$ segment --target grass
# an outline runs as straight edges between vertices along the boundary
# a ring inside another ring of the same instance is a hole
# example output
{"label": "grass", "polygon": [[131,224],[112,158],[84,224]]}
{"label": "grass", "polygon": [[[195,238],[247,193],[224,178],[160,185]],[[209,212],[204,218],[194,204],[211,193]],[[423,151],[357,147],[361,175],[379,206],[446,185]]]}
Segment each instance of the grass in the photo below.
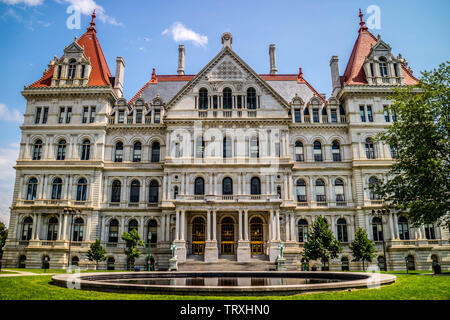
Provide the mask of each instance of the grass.
{"label": "grass", "polygon": [[202,300],[206,299],[221,300],[240,300],[244,299],[265,300],[450,300],[450,276],[441,276],[419,275],[419,273],[427,273],[427,271],[418,271],[412,274],[399,274],[402,272],[391,272],[397,276],[397,281],[393,284],[384,286],[379,289],[364,289],[351,291],[329,292],[293,295],[289,296],[267,296],[263,297],[253,296],[243,296],[239,297],[229,296],[218,297],[214,296],[188,296],[166,295],[134,294],[121,294],[79,290],[72,290],[51,285],[51,276],[41,276],[5,277],[0,279],[0,300],[186,300]]}
{"label": "grass", "polygon": [[[16,268],[7,268],[8,270],[15,271],[28,272],[38,274],[42,274],[47,273],[51,274],[60,273],[66,273],[66,270],[64,269],[45,269],[47,270],[41,269],[34,269]],[[89,272],[106,272],[106,270],[80,270],[80,272],[84,273]],[[123,272],[125,271],[117,270],[115,271],[107,271],[110,272]]]}

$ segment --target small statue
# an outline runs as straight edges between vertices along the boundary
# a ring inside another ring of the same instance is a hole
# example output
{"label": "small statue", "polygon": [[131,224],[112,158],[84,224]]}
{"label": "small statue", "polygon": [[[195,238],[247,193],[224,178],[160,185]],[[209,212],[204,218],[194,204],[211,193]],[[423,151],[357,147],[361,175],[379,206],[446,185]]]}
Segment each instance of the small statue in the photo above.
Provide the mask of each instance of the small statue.
{"label": "small statue", "polygon": [[171,248],[172,254],[172,258],[176,258],[176,253],[177,247],[175,243],[172,243]]}
{"label": "small statue", "polygon": [[280,242],[278,247],[280,251],[279,258],[279,259],[283,259],[284,258],[283,256],[283,252],[285,247],[282,242]]}

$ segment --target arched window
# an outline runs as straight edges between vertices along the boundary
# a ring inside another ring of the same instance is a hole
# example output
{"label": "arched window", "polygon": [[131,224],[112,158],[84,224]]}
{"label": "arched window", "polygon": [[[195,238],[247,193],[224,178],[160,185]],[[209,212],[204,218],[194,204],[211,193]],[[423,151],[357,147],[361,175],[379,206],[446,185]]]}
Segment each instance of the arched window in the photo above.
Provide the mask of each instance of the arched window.
{"label": "arched window", "polygon": [[52,190],[51,199],[54,200],[59,200],[61,199],[62,185],[62,179],[58,177],[54,179],[52,185]]}
{"label": "arched window", "polygon": [[68,79],[72,79],[75,78],[76,74],[76,61],[75,59],[71,59],[69,62],[68,71]]}
{"label": "arched window", "polygon": [[377,178],[373,176],[374,177],[370,177],[368,183],[369,181],[369,194],[370,200],[379,200],[379,195],[375,193],[376,192],[371,189],[372,187],[378,184],[378,180]]}
{"label": "arched window", "polygon": [[342,257],[341,260],[341,270],[344,271],[349,271],[349,259],[346,257]]}
{"label": "arched window", "polygon": [[115,261],[114,257],[108,257],[107,262],[107,270],[115,270]]}
{"label": "arched window", "polygon": [[344,185],[344,181],[343,183],[342,179],[339,178],[335,180],[335,190],[336,202],[345,202]]}
{"label": "arched window", "polygon": [[253,158],[259,158],[259,137],[255,135],[251,137],[250,142],[250,156]]}
{"label": "arched window", "polygon": [[231,178],[227,177],[223,179],[222,184],[222,194],[225,195],[233,195],[233,183]]}
{"label": "arched window", "polygon": [[251,194],[254,195],[260,195],[261,193],[261,188],[260,179],[257,177],[253,177],[251,180]]}
{"label": "arched window", "polygon": [[137,220],[133,219],[129,221],[128,228],[128,232],[132,232],[130,231],[134,230],[138,231],[138,224]]}
{"label": "arched window", "polygon": [[401,240],[408,240],[410,239],[409,234],[409,227],[408,222],[406,218],[402,216],[403,217],[399,217],[398,222],[398,226],[399,236]]}
{"label": "arched window", "polygon": [[75,257],[72,257],[71,261],[71,265],[74,266],[78,266],[79,264],[79,258],[77,256],[73,256]]}
{"label": "arched window", "polygon": [[87,197],[87,180],[84,178],[82,178],[78,180],[77,188],[77,192],[76,201],[86,201]]}
{"label": "arched window", "polygon": [[35,200],[36,198],[37,188],[38,180],[37,179],[33,177],[28,180],[27,191],[27,195],[26,200]]}
{"label": "arched window", "polygon": [[118,220],[114,219],[110,221],[109,226],[108,242],[113,243],[117,243],[119,238],[119,224]]}
{"label": "arched window", "polygon": [[152,149],[151,162],[159,162],[160,160],[160,143],[156,141],[152,143]]}
{"label": "arched window", "polygon": [[280,200],[282,198],[281,187],[279,186],[278,185],[276,189],[278,197]]}
{"label": "arched window", "polygon": [[157,180],[153,180],[150,182],[149,191],[149,202],[152,203],[158,203],[159,199],[159,184]]}
{"label": "arched window", "polygon": [[333,161],[337,162],[341,161],[340,145],[339,142],[335,140],[332,144],[332,153]]}
{"label": "arched window", "polygon": [[230,137],[224,137],[223,140],[223,158],[231,158],[232,156],[232,141]]}
{"label": "arched window", "polygon": [[201,88],[199,91],[199,109],[208,109],[208,90],[204,88]]}
{"label": "arched window", "polygon": [[84,227],[84,220],[81,218],[76,218],[75,221],[73,228],[73,241],[83,241]]}
{"label": "arched window", "polygon": [[139,202],[140,194],[140,183],[138,180],[134,180],[131,182],[130,191],[130,202],[133,203],[137,203]]}
{"label": "arched window", "polygon": [[121,182],[118,180],[114,180],[112,184],[111,191],[111,202],[120,202],[121,200]]}
{"label": "arched window", "polygon": [[304,160],[304,154],[303,143],[300,141],[296,141],[295,146],[295,161],[299,162],[303,162]]}
{"label": "arched window", "polygon": [[321,179],[317,179],[316,182],[316,201],[319,202],[326,202],[325,188],[325,184],[323,180]]}
{"label": "arched window", "polygon": [[383,241],[384,236],[383,233],[383,228],[382,219],[379,217],[374,217],[372,220],[372,226],[373,240],[376,241]]}
{"label": "arched window", "polygon": [[21,255],[19,258],[19,263],[18,267],[21,268],[26,268],[26,257],[25,255]]}
{"label": "arched window", "polygon": [[49,219],[48,225],[47,240],[50,241],[54,241],[58,240],[58,227],[59,227],[58,223],[58,219],[54,217],[53,217]]}
{"label": "arched window", "polygon": [[256,90],[253,88],[251,87],[247,89],[247,109],[256,109],[257,105],[256,100]]}
{"label": "arched window", "polygon": [[81,160],[89,160],[90,158],[90,140],[87,139],[83,141],[81,155]]}
{"label": "arched window", "polygon": [[297,201],[300,202],[305,202],[307,201],[306,190],[306,184],[304,180],[302,179],[298,179],[296,183],[296,187]]}
{"label": "arched window", "polygon": [[375,159],[375,152],[373,140],[371,138],[367,138],[365,142],[366,156],[367,159]]}
{"label": "arched window", "polygon": [[140,162],[141,160],[141,156],[142,146],[141,142],[135,142],[133,146],[133,162]]}
{"label": "arched window", "polygon": [[415,270],[415,259],[413,255],[408,255],[406,260],[407,262],[407,269],[410,270]]}
{"label": "arched window", "polygon": [[385,57],[380,57],[379,60],[379,64],[380,76],[383,77],[387,77],[388,75],[387,66],[387,62]]}
{"label": "arched window", "polygon": [[308,224],[307,220],[303,219],[300,219],[298,222],[298,241],[301,243],[305,242],[307,240],[308,228]]}
{"label": "arched window", "polygon": [[323,161],[322,152],[322,147],[320,141],[315,141],[313,145],[314,159],[314,161],[320,162]]}
{"label": "arched window", "polygon": [[232,109],[232,90],[229,88],[225,88],[223,91],[223,109]]}
{"label": "arched window", "polygon": [[56,160],[65,160],[66,152],[66,140],[60,140],[57,147],[57,151]]}
{"label": "arched window", "polygon": [[148,227],[147,240],[148,242],[148,235],[151,231],[151,238],[150,243],[152,244],[156,244],[157,242],[157,221],[154,219],[153,219],[148,222]]}
{"label": "arched window", "polygon": [[199,177],[195,179],[194,190],[194,194],[197,195],[203,195],[205,194],[204,185],[204,179],[200,177]]}
{"label": "arched window", "polygon": [[347,226],[346,221],[345,219],[341,218],[337,220],[337,240],[341,242],[348,242]]}
{"label": "arched window", "polygon": [[41,160],[42,152],[42,146],[43,144],[41,140],[37,140],[34,142],[33,149],[32,160]]}
{"label": "arched window", "polygon": [[27,241],[31,240],[32,236],[33,226],[33,219],[30,217],[26,217],[23,222],[22,235],[21,240],[26,241]]}
{"label": "arched window", "polygon": [[424,226],[426,239],[431,240],[432,240],[436,239],[435,230],[435,228],[433,224],[429,223],[430,224],[425,224]]}
{"label": "arched window", "polygon": [[388,271],[386,269],[386,265],[384,256],[378,256],[377,260],[378,262],[378,266],[380,270]]}
{"label": "arched window", "polygon": [[203,136],[198,136],[196,139],[196,158],[204,158],[205,142],[203,138]]}
{"label": "arched window", "polygon": [[123,143],[121,142],[117,142],[115,146],[115,154],[114,161],[117,162],[122,162],[123,160]]}

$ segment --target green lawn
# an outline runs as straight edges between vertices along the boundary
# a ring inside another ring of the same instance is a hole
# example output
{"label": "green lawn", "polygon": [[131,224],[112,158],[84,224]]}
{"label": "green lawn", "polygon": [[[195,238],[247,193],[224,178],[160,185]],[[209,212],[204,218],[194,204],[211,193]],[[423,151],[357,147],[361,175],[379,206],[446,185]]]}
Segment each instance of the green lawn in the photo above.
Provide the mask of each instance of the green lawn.
{"label": "green lawn", "polygon": [[[38,274],[49,273],[53,274],[56,273],[66,273],[66,270],[64,269],[45,269],[47,270],[41,269],[36,269],[16,268],[7,268],[8,270],[17,271],[34,273]],[[83,273],[88,272],[106,272],[106,270],[81,270],[79,271]],[[110,272],[125,272],[123,271],[118,270],[116,271],[107,271]]]}
{"label": "green lawn", "polygon": [[55,286],[51,284],[51,276],[39,276],[5,277],[0,279],[0,300],[8,300],[12,299],[21,300],[109,300],[164,300],[171,299],[175,300],[182,299],[220,299],[224,300],[241,299],[256,299],[307,300],[414,300],[418,299],[423,300],[450,300],[450,276],[442,276],[420,275],[417,273],[427,273],[424,271],[419,271],[414,274],[399,274],[402,272],[392,272],[397,275],[397,280],[394,284],[381,287],[380,289],[366,289],[350,291],[316,293],[287,296],[274,296],[258,297],[244,296],[240,297],[188,296],[162,295],[136,294],[119,294],[90,291],[76,290],[72,290]]}

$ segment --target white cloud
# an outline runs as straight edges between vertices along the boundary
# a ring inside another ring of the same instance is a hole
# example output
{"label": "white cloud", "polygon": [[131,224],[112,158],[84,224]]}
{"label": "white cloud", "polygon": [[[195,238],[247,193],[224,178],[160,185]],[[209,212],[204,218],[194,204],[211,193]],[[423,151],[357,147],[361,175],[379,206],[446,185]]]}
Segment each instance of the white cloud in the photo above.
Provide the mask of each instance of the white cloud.
{"label": "white cloud", "polygon": [[7,106],[1,103],[0,104],[0,121],[16,122],[20,123],[23,122],[23,116],[21,112],[19,110],[15,109],[10,110]]}
{"label": "white cloud", "polygon": [[63,0],[64,2],[69,3],[81,12],[81,14],[87,15],[91,15],[95,8],[96,12],[96,15],[102,22],[107,23],[118,26],[122,26],[124,25],[120,22],[119,22],[114,18],[107,15],[104,8],[98,4],[93,0]]}
{"label": "white cloud", "polygon": [[15,171],[12,167],[15,165],[19,150],[19,143],[13,143],[4,148],[0,148],[0,172],[2,173],[0,176],[0,221],[1,221],[8,225],[10,212],[9,208],[12,202],[12,198],[14,187]]}
{"label": "white cloud", "polygon": [[172,35],[172,37],[175,42],[188,41],[192,41],[195,45],[205,47],[208,42],[207,36],[202,35],[192,30],[187,28],[180,22],[174,22],[172,26],[168,29],[166,29],[162,32],[162,36],[167,34]]}
{"label": "white cloud", "polygon": [[45,0],[1,0],[2,2],[10,5],[23,4],[30,6],[35,6],[42,5],[44,1]]}

